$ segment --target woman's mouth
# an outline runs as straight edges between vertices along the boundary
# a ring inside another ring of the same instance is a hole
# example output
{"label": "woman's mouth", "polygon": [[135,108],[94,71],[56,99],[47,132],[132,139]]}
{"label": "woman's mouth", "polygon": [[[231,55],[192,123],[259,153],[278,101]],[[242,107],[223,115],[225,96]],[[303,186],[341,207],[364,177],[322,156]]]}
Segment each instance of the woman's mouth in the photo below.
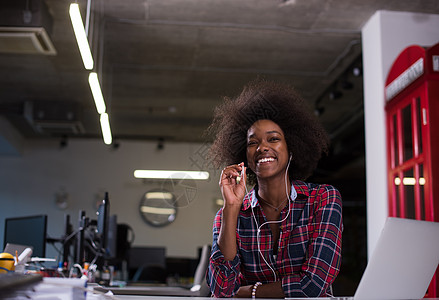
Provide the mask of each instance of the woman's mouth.
{"label": "woman's mouth", "polygon": [[265,158],[261,158],[257,160],[257,164],[260,165],[258,164],[263,164],[272,162],[276,159],[272,157],[263,157]]}

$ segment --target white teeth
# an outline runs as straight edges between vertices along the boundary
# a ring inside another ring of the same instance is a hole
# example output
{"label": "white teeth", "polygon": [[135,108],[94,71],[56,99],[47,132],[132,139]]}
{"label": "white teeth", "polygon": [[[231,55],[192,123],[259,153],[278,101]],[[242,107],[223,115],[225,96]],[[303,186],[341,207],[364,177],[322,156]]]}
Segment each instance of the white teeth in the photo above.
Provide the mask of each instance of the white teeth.
{"label": "white teeth", "polygon": [[263,158],[259,160],[258,159],[258,163],[262,163],[272,161],[274,161],[274,158],[270,158],[272,157],[268,158]]}

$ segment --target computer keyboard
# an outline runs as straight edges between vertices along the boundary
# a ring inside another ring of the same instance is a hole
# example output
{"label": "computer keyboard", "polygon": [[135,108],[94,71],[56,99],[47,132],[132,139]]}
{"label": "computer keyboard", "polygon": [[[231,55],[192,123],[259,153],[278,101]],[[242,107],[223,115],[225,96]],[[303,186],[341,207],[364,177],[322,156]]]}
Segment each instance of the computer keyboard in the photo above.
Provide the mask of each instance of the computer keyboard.
{"label": "computer keyboard", "polygon": [[39,274],[27,274],[11,272],[6,273],[0,273],[0,293],[7,291],[12,291],[20,289],[25,288],[41,281],[42,281],[43,276]]}

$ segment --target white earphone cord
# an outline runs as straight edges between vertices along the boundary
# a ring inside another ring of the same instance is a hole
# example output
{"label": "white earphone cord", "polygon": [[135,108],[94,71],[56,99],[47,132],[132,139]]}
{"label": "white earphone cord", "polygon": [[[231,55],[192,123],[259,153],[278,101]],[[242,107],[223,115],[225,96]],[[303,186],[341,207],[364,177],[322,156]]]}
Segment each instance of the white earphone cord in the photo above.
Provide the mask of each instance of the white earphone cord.
{"label": "white earphone cord", "polygon": [[[274,282],[278,281],[277,280],[277,276],[275,271],[268,262],[263,255],[260,249],[260,230],[262,226],[269,224],[277,223],[281,223],[287,219],[289,215],[290,211],[290,206],[291,202],[290,200],[290,196],[288,192],[287,177],[289,166],[291,161],[291,157],[290,155],[289,161],[286,168],[285,175],[285,186],[286,194],[288,201],[288,212],[284,219],[277,221],[268,221],[258,226],[258,224],[254,213],[253,206],[251,206],[252,213],[257,229],[257,241],[258,251],[260,255],[266,264],[274,274]],[[248,194],[247,186],[245,185],[246,194]]]}

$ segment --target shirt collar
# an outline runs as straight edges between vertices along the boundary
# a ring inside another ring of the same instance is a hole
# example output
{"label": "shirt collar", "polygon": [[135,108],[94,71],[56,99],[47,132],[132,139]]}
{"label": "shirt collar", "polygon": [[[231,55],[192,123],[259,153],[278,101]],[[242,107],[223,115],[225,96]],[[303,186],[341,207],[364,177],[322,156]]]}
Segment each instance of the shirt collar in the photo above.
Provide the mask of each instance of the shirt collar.
{"label": "shirt collar", "polygon": [[[298,196],[303,198],[303,196],[307,197],[309,196],[309,192],[308,187],[305,182],[299,181],[292,181],[290,197],[290,201],[294,201]],[[257,186],[251,190],[244,198],[242,210],[246,210],[251,207],[255,207],[259,205],[256,192],[257,190]]]}
{"label": "shirt collar", "polygon": [[302,181],[296,180],[292,182],[296,190],[298,195],[300,196],[309,197],[309,191],[308,184]]}

